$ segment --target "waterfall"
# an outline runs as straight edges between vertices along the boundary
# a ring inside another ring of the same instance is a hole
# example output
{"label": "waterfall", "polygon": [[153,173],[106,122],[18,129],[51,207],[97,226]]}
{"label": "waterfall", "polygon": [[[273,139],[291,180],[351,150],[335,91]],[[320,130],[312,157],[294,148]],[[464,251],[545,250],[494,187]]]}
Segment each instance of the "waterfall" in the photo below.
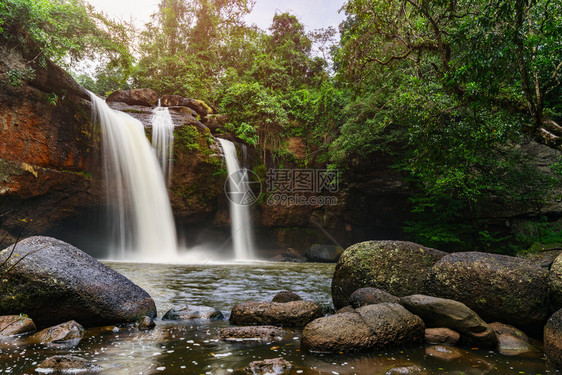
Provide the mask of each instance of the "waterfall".
{"label": "waterfall", "polygon": [[[244,203],[244,199],[250,195],[248,174],[246,169],[241,169],[239,165],[236,149],[233,143],[227,140],[218,138],[223,150],[227,168],[228,177],[228,193],[230,197],[237,196],[242,198],[240,200],[230,199],[231,228],[232,238],[235,256],[236,260],[246,260],[254,258],[254,247],[251,219],[248,205]],[[237,201],[243,204],[235,203]]]}
{"label": "waterfall", "polygon": [[139,261],[164,262],[174,259],[177,254],[177,242],[173,216],[162,173],[152,148],[145,135],[144,128],[141,122],[124,113],[113,110],[101,99],[91,93],[93,114],[101,126],[106,185],[109,205],[114,205],[115,212],[110,215],[110,223],[116,232],[116,242],[111,250],[111,259]]}
{"label": "waterfall", "polygon": [[158,107],[154,108],[152,119],[152,144],[156,151],[163,173],[166,182],[169,186],[171,180],[172,168],[172,161],[174,137],[174,125],[171,116],[167,107],[161,107],[159,100]]}

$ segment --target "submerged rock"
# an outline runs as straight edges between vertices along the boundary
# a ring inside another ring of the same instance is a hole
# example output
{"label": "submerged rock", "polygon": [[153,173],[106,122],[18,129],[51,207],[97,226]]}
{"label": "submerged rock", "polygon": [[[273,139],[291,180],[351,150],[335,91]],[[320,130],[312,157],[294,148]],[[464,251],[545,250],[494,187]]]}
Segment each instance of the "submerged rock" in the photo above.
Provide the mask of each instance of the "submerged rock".
{"label": "submerged rock", "polygon": [[426,326],[436,328],[443,327],[452,329],[460,333],[463,342],[485,346],[494,346],[497,342],[493,330],[472,310],[462,303],[453,300],[422,295],[414,295],[401,298],[400,303],[414,314],[422,318]]}
{"label": "submerged rock", "polygon": [[399,303],[399,298],[388,293],[383,290],[375,288],[369,287],[363,288],[357,290],[352,293],[349,299],[349,304],[354,308],[358,308],[362,306],[387,302],[392,303]]}
{"label": "submerged rock", "polygon": [[339,259],[344,250],[344,249],[338,246],[331,245],[327,245],[313,244],[310,248],[305,251],[305,256],[309,261],[313,262],[332,263],[336,263]]}
{"label": "submerged rock", "polygon": [[350,352],[389,347],[399,347],[417,345],[422,343],[425,329],[423,322],[420,318],[412,314],[399,304],[387,303],[364,306],[352,312],[344,312],[331,316],[316,319],[304,328],[300,347],[313,352]]}
{"label": "submerged rock", "polygon": [[87,373],[96,372],[102,370],[102,367],[79,357],[68,355],[56,355],[58,356],[47,357],[38,367],[42,372],[53,373]]}
{"label": "submerged rock", "polygon": [[224,315],[217,309],[212,307],[204,306],[185,305],[183,306],[177,306],[171,309],[163,316],[162,320],[189,320],[198,319],[215,321],[218,320],[224,320]]}
{"label": "submerged rock", "polygon": [[454,346],[459,342],[460,338],[460,334],[452,329],[446,328],[427,328],[425,331],[424,338],[426,343],[434,345],[450,345]]}
{"label": "submerged rock", "polygon": [[534,330],[541,330],[549,315],[548,292],[548,271],[527,260],[510,256],[472,252],[450,254],[443,258],[432,267],[427,284],[428,294],[462,302],[473,310],[486,321],[499,321],[511,324],[523,329]]}
{"label": "submerged rock", "polygon": [[135,324],[138,329],[141,330],[150,330],[154,328],[155,327],[155,323],[153,318],[148,316],[145,316]]}
{"label": "submerged rock", "polygon": [[459,359],[463,356],[464,351],[458,348],[444,345],[433,345],[435,346],[430,346],[425,349],[425,354],[431,357],[446,361],[451,361]]}
{"label": "submerged rock", "polygon": [[424,293],[427,274],[436,261],[437,261],[447,254],[441,251],[419,245],[411,242],[397,241],[369,241],[353,245],[344,251],[336,267],[332,282],[332,294],[334,305],[338,309],[348,304],[349,298],[355,290],[365,287],[375,287],[397,296],[402,296],[420,293]]}
{"label": "submerged rock", "polygon": [[79,340],[83,338],[85,329],[81,325],[74,321],[70,321],[51,327],[47,328],[37,333],[30,337],[31,342],[48,343],[58,343],[66,341]]}
{"label": "submerged rock", "polygon": [[252,341],[269,342],[282,340],[289,332],[276,326],[249,326],[247,327],[233,327],[221,328],[218,333],[218,338],[223,341]]}
{"label": "submerged rock", "polygon": [[287,303],[285,302],[298,301],[303,299],[297,294],[293,292],[288,290],[284,290],[279,292],[273,297],[272,302]]}
{"label": "submerged rock", "polygon": [[123,323],[133,323],[143,316],[156,317],[156,308],[154,302],[148,293],[120,274],[114,271],[80,250],[65,242],[49,237],[31,237],[19,242],[11,256],[12,246],[0,252],[0,264],[10,258],[3,269],[11,269],[0,284],[0,314],[16,314],[23,313],[33,317],[35,324],[41,328],[72,320],[78,321],[85,326],[99,326]]}
{"label": "submerged rock", "polygon": [[10,336],[23,334],[35,331],[36,327],[32,319],[26,316],[20,315],[10,315],[6,316],[0,316],[0,336]]}
{"label": "submerged rock", "polygon": [[321,306],[317,303],[309,301],[293,301],[285,303],[267,302],[247,302],[236,305],[232,310],[230,320],[232,324],[241,325],[251,324],[262,325],[269,325],[295,327],[304,326],[315,319],[323,315]]}
{"label": "submerged rock", "polygon": [[497,347],[500,354],[507,355],[517,355],[530,352],[535,351],[534,347],[530,344],[528,336],[520,330],[512,326],[498,322],[494,322],[489,325],[495,333],[498,341]]}
{"label": "submerged rock", "polygon": [[274,359],[268,359],[259,361],[255,361],[250,363],[246,370],[249,374],[256,375],[279,375],[288,373],[292,369],[292,364],[283,358],[276,358]]}

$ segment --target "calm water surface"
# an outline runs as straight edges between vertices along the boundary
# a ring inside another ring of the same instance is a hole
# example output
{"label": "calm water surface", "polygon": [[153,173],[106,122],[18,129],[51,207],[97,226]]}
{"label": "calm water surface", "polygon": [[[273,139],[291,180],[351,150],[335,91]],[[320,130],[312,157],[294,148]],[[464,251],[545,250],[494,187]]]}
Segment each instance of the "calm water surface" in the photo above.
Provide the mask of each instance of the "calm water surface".
{"label": "calm water surface", "polygon": [[[427,374],[479,375],[484,374],[536,374],[556,373],[548,370],[542,353],[515,357],[502,356],[495,352],[476,348],[462,348],[463,357],[446,362],[426,355],[424,348],[380,352],[353,356],[347,355],[314,355],[300,351],[300,331],[294,329],[286,341],[266,344],[226,343],[217,340],[217,330],[228,325],[228,321],[191,324],[166,322],[158,319],[156,329],[147,332],[139,331],[133,328],[105,327],[88,330],[85,338],[75,346],[57,346],[27,345],[15,339],[3,339],[0,343],[0,374],[37,374],[34,369],[46,357],[58,354],[72,354],[94,361],[104,369],[98,374],[230,374],[256,360],[283,357],[293,364],[292,374],[402,374],[390,370],[414,364],[424,368]],[[267,263],[247,264],[168,265],[106,263],[111,267],[126,276],[149,292],[156,302],[159,318],[171,307],[181,304],[206,305],[216,307],[228,316],[232,307],[239,302],[254,300],[270,300],[280,290],[289,289],[308,299],[327,305],[331,304],[330,285],[334,265],[316,264]]]}

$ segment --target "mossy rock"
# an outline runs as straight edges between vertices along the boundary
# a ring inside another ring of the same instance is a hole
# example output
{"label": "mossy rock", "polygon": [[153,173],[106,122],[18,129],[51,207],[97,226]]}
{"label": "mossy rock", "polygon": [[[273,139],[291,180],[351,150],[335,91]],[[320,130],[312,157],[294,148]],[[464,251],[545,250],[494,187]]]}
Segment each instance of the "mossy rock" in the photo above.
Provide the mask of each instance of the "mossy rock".
{"label": "mossy rock", "polygon": [[332,294],[334,305],[337,310],[347,305],[351,295],[355,290],[366,287],[372,287],[382,289],[395,296],[404,296],[414,294],[424,294],[426,277],[433,264],[447,254],[435,249],[425,247],[411,242],[399,241],[368,241],[353,245],[344,251],[337,264],[332,282]]}
{"label": "mossy rock", "polygon": [[541,330],[549,315],[548,290],[548,271],[533,262],[523,259],[509,256],[476,252],[467,252],[449,254],[434,265],[428,278],[427,288],[428,294],[439,297],[452,299],[463,303],[472,309],[486,321],[499,321],[513,325],[521,329],[531,331]]}

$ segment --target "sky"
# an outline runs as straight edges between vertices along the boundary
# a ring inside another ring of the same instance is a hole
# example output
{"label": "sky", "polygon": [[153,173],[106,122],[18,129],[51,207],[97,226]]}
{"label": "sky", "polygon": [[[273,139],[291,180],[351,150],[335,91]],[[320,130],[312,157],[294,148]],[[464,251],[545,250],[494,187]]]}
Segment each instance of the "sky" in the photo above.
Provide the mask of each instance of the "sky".
{"label": "sky", "polygon": [[[277,10],[281,12],[289,11],[298,17],[305,26],[307,31],[320,28],[331,26],[337,27],[344,17],[343,13],[337,13],[346,0],[257,0],[253,12],[245,18],[248,24],[255,24],[262,29],[267,29],[271,24],[273,16]],[[138,26],[142,26],[145,23],[150,20],[150,15],[156,11],[159,0],[86,0],[91,4],[99,11],[102,11],[111,17],[127,21],[133,19]]]}

